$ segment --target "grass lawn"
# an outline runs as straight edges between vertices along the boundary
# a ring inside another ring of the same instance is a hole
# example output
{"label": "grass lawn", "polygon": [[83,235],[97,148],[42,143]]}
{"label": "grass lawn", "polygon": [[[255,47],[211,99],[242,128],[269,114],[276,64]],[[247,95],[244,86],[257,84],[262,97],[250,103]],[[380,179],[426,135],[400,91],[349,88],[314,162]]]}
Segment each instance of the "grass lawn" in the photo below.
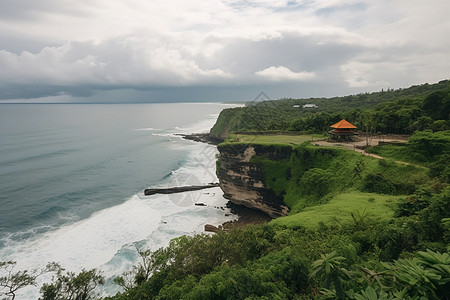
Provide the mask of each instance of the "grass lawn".
{"label": "grass lawn", "polygon": [[358,218],[363,216],[367,219],[389,219],[393,217],[395,205],[402,196],[383,195],[354,191],[338,195],[333,198],[326,204],[309,207],[298,213],[288,216],[275,219],[271,221],[271,224],[278,225],[285,225],[289,227],[299,226],[304,226],[310,228],[317,228],[320,222],[327,224],[353,222],[352,214]]}
{"label": "grass lawn", "polygon": [[311,135],[305,135],[283,134],[230,134],[225,142],[228,143],[244,143],[267,144],[280,144],[299,145],[304,142],[308,141],[326,138],[326,136],[317,134]]}

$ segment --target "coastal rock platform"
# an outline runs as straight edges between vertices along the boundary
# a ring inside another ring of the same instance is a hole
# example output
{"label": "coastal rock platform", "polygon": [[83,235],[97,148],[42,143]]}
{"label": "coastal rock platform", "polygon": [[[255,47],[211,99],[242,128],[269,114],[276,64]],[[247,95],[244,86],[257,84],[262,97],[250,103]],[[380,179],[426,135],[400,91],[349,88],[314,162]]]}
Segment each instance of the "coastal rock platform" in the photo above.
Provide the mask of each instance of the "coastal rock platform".
{"label": "coastal rock platform", "polygon": [[158,188],[149,188],[144,190],[144,194],[147,196],[157,194],[171,194],[184,192],[193,191],[211,188],[220,186],[219,185],[219,183],[208,183],[210,184],[202,185],[182,186],[178,187]]}

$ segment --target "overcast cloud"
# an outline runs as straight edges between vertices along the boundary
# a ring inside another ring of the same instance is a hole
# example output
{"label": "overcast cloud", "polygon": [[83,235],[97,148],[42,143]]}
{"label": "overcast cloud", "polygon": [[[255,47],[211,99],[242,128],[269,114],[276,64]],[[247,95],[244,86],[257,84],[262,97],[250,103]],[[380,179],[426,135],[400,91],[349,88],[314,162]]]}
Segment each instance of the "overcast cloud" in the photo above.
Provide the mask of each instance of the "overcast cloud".
{"label": "overcast cloud", "polygon": [[262,90],[272,98],[293,97],[330,96],[403,87],[427,82],[431,83],[450,78],[450,0],[383,0],[341,1],[335,0],[305,1],[263,0],[151,0],[57,0],[0,0],[0,100],[18,99],[30,101],[207,101],[250,100]]}

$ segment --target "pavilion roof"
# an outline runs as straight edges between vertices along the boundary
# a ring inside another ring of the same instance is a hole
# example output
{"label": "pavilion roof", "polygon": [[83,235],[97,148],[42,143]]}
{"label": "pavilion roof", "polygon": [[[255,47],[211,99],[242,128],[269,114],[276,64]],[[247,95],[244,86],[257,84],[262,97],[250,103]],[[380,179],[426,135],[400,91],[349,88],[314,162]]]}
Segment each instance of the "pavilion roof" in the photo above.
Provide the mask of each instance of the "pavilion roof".
{"label": "pavilion roof", "polygon": [[337,122],[337,123],[330,126],[331,128],[342,129],[353,129],[358,128],[344,119],[340,120],[342,121]]}

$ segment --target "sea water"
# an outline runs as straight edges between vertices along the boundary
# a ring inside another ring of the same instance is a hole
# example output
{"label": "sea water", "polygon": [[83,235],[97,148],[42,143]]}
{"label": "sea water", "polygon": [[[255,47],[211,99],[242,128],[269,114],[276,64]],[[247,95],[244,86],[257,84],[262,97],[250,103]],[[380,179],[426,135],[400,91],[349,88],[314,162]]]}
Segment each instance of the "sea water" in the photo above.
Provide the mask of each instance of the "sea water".
{"label": "sea water", "polygon": [[[168,245],[171,239],[187,234],[202,233],[205,223],[217,225],[235,218],[225,207],[226,202],[219,188],[168,195],[144,196],[143,189],[147,187],[162,187],[205,184],[218,181],[215,175],[215,157],[217,153],[215,146],[182,139],[178,134],[207,132],[212,126],[221,110],[232,105],[214,103],[178,103],[174,104],[0,104],[0,261],[12,260],[17,262],[17,270],[42,268],[49,262],[57,262],[68,271],[78,272],[84,269],[97,268],[108,280],[101,293],[106,296],[121,290],[110,281],[140,261],[136,249],[157,249]],[[40,288],[30,287],[21,290],[20,299],[37,299]],[[50,276],[42,276],[39,283],[49,280]],[[201,202],[206,206],[195,206]]]}

